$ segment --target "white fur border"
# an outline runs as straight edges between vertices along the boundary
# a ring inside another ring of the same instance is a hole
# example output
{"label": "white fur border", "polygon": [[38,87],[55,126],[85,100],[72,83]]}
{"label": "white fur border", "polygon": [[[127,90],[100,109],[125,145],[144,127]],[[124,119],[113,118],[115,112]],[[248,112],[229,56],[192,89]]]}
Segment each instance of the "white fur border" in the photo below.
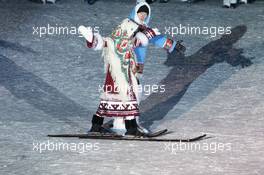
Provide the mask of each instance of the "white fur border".
{"label": "white fur border", "polygon": [[119,94],[122,101],[124,102],[129,100],[129,96],[127,94],[128,90],[127,92],[129,86],[124,74],[121,70],[121,64],[120,60],[118,56],[115,52],[114,43],[112,39],[108,37],[104,39],[107,43],[107,48],[106,46],[103,50],[103,55],[105,62],[105,64],[109,64],[109,70],[113,79],[114,82],[118,89]]}
{"label": "white fur border", "polygon": [[96,38],[97,42],[96,46],[92,49],[96,50],[102,50],[104,46],[104,42],[103,38],[99,33],[95,33],[94,36]]}
{"label": "white fur border", "polygon": [[139,40],[141,41],[139,42],[143,45],[141,46],[145,46],[144,47],[148,45],[149,41],[145,34],[141,33],[143,32],[138,32],[135,37]]}

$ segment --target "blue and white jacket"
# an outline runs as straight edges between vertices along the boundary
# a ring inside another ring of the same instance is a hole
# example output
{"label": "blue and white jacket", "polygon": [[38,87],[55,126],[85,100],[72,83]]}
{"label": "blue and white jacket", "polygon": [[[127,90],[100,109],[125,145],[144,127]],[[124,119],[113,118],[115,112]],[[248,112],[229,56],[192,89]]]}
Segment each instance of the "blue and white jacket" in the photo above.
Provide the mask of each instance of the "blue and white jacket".
{"label": "blue and white jacket", "polygon": [[[166,49],[168,52],[172,52],[175,47],[176,43],[176,42],[166,36],[161,34],[162,35],[157,35],[153,37],[153,38],[149,40],[149,43],[151,43],[158,47]],[[141,3],[137,3],[137,4],[133,9],[128,18],[138,23],[140,23],[140,21],[137,15],[137,11],[138,11],[140,7],[145,5],[148,7],[149,11],[149,13],[146,19],[145,20],[143,25],[149,27],[148,25],[151,18],[151,9],[148,3],[144,2],[139,2]],[[135,52],[137,57],[137,64],[141,64],[144,65],[145,57],[146,59],[147,46],[139,46],[134,49]]]}

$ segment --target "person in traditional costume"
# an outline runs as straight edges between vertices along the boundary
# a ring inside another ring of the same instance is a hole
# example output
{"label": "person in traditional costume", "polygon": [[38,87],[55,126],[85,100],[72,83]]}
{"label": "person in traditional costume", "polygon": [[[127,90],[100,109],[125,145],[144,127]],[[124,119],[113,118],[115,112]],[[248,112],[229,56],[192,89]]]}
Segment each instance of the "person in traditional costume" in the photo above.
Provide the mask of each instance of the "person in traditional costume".
{"label": "person in traditional costume", "polygon": [[140,116],[139,107],[139,99],[140,93],[138,90],[139,82],[139,78],[143,72],[144,62],[146,56],[146,52],[148,44],[151,43],[157,46],[165,49],[170,53],[176,51],[185,51],[185,47],[179,43],[163,35],[161,35],[157,29],[153,29],[148,26],[151,15],[151,9],[148,3],[144,2],[139,2],[132,11],[128,18],[124,19],[121,24],[117,26],[109,37],[103,37],[97,33],[93,33],[90,29],[83,26],[79,26],[79,32],[83,35],[87,42],[87,47],[96,50],[103,50],[102,54],[104,59],[106,76],[104,86],[104,92],[102,93],[100,103],[98,108],[92,119],[92,126],[89,132],[103,132],[103,126],[104,117],[111,117],[115,118],[113,128],[126,130],[125,135],[144,135],[147,131],[138,126],[137,118]]}

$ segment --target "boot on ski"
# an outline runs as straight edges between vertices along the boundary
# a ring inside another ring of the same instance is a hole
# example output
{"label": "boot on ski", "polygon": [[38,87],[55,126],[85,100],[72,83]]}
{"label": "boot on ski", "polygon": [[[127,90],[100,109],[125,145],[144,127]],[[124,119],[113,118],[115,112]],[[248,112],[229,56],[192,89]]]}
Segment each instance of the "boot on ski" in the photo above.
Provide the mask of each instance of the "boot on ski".
{"label": "boot on ski", "polygon": [[143,132],[139,127],[137,123],[136,119],[131,119],[133,120],[125,120],[125,126],[127,131],[126,131],[125,135],[140,136],[144,136],[148,133]]}

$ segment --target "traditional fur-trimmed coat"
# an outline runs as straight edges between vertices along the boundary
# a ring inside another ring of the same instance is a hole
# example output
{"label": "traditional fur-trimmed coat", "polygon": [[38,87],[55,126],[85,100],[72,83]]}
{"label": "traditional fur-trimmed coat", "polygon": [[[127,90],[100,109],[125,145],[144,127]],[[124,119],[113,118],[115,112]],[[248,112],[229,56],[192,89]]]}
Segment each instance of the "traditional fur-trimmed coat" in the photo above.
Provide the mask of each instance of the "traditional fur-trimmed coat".
{"label": "traditional fur-trimmed coat", "polygon": [[138,101],[138,88],[136,59],[136,55],[134,51],[134,45],[135,41],[133,36],[138,27],[134,22],[128,19],[126,19],[112,32],[111,36],[104,39],[106,43],[106,47],[103,48],[103,56],[105,64],[106,78],[104,86],[104,91],[101,97],[101,101],[97,111],[97,114],[101,116],[118,117],[139,116]]}

